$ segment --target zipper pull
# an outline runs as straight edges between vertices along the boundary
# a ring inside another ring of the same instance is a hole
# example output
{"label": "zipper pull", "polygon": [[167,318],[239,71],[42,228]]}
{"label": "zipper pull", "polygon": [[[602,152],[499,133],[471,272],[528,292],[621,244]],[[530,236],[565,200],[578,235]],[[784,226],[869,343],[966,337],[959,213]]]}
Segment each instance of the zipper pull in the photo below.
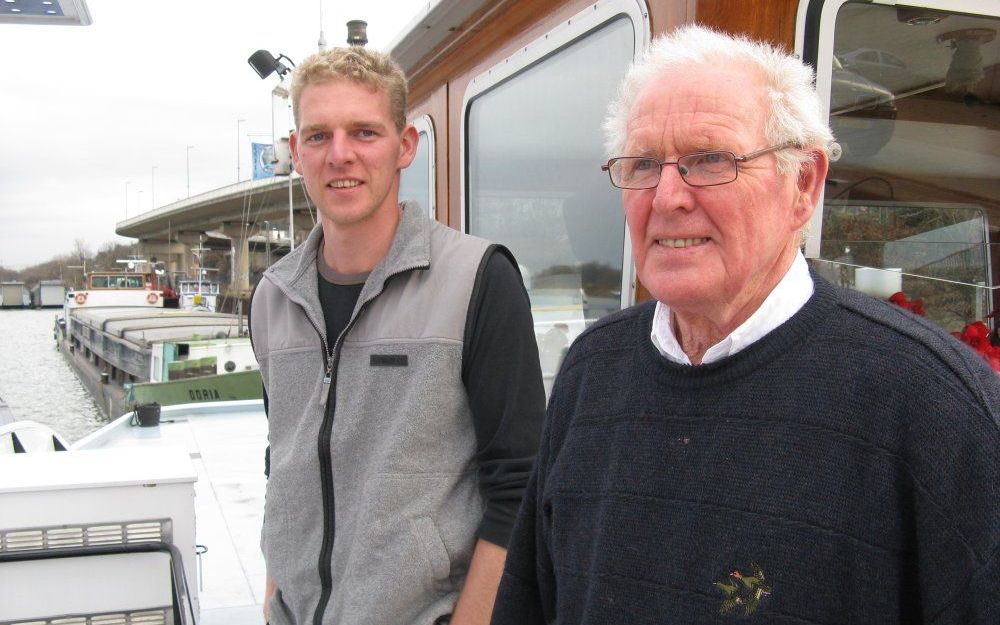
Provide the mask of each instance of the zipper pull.
{"label": "zipper pull", "polygon": [[328,371],[324,376],[322,383],[320,401],[320,406],[325,408],[328,402],[328,400],[332,378]]}
{"label": "zipper pull", "polygon": [[333,366],[333,359],[328,357],[321,389],[320,405],[325,409],[327,404],[332,380]]}

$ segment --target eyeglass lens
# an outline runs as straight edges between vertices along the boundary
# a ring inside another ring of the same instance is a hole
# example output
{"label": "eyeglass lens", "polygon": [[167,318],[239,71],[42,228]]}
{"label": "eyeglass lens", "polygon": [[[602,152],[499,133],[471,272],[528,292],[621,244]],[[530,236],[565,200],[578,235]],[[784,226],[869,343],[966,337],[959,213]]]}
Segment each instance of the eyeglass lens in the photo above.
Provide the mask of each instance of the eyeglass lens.
{"label": "eyeglass lens", "polygon": [[[709,186],[730,182],[736,178],[737,168],[735,157],[731,152],[718,151],[690,154],[679,157],[677,163],[666,163],[676,165],[681,176],[687,183],[696,186]],[[612,181],[616,186],[635,189],[652,188],[658,185],[662,169],[661,163],[655,159],[636,157],[623,157],[615,160],[610,169]]]}

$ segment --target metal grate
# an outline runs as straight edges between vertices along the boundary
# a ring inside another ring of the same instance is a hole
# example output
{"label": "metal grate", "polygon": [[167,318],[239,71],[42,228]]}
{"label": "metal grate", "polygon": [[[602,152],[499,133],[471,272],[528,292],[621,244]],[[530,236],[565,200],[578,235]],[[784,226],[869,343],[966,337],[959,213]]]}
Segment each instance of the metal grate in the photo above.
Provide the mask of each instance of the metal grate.
{"label": "metal grate", "polygon": [[169,607],[131,612],[121,612],[89,615],[67,616],[26,621],[1,621],[0,625],[168,625],[173,623],[173,610]]}
{"label": "metal grate", "polygon": [[[50,549],[149,542],[170,542],[170,520],[160,520],[112,524],[69,526],[7,530],[0,530],[0,552]],[[66,625],[75,625],[76,621],[69,621]],[[95,621],[95,625],[102,625],[104,623]]]}

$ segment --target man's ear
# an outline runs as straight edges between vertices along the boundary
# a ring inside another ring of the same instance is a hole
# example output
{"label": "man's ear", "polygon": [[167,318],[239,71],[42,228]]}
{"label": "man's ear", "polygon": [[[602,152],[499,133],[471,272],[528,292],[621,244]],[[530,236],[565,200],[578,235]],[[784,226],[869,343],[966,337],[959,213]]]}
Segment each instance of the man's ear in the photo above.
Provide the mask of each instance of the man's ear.
{"label": "man's ear", "polygon": [[803,163],[796,183],[798,191],[794,209],[796,229],[801,229],[809,220],[822,194],[829,166],[829,160],[826,151],[822,149],[812,149],[811,153],[812,159]]}
{"label": "man's ear", "polygon": [[298,150],[297,132],[293,131],[289,137],[289,145],[292,161],[295,171],[301,175],[302,173],[300,166],[300,162]]}
{"label": "man's ear", "polygon": [[413,125],[409,124],[403,129],[401,136],[401,145],[399,158],[397,162],[397,168],[401,170],[409,166],[414,159],[419,139],[419,135]]}

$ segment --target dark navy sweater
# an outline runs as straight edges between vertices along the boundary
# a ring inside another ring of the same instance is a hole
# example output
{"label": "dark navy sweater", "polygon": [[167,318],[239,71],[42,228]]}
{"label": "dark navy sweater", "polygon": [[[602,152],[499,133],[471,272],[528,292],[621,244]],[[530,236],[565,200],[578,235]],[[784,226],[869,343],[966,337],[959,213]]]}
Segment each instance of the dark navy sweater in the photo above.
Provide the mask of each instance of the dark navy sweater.
{"label": "dark navy sweater", "polygon": [[815,278],[816,294],[789,321],[741,352],[716,363],[693,367],[668,362],[650,343],[653,304],[643,304],[600,321],[579,338],[568,353],[553,392],[535,470],[516,523],[493,618],[494,625],[672,624],[747,621],[791,624],[1000,623],[1000,382],[979,356],[931,324],[900,309]]}

